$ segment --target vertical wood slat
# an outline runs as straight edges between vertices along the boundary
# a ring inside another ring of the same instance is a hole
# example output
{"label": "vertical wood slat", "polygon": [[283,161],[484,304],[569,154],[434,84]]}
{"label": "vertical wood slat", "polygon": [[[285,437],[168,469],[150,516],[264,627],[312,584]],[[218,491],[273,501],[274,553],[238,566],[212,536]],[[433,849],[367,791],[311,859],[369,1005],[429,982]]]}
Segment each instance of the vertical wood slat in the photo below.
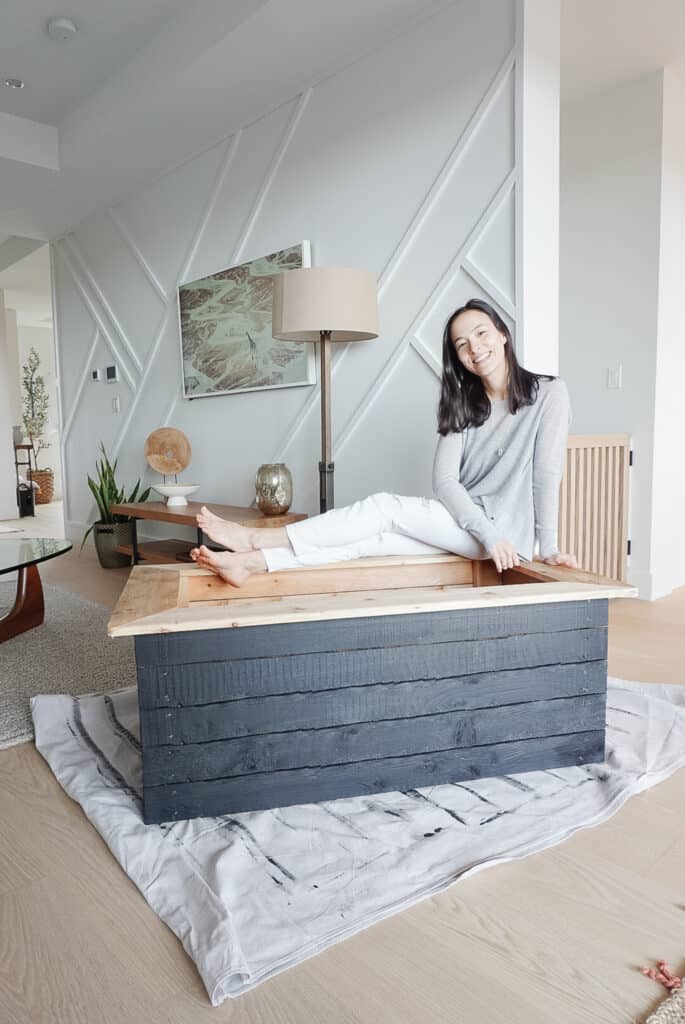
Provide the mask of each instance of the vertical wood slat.
{"label": "vertical wood slat", "polygon": [[564,473],[561,482],[559,498],[559,524],[558,543],[560,550],[575,553],[580,568],[614,579],[625,581],[627,572],[627,551],[630,437],[626,434],[616,435],[575,435],[568,438]]}

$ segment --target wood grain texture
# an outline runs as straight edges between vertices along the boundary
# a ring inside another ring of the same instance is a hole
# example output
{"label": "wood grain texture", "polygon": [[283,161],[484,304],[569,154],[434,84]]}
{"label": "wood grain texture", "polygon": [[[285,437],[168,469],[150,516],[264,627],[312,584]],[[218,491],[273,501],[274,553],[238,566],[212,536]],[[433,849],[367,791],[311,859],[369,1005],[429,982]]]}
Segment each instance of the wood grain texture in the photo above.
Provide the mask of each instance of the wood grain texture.
{"label": "wood grain texture", "polygon": [[16,595],[14,605],[7,615],[0,619],[0,643],[8,640],[41,624],[44,620],[44,602],[42,586],[39,571],[37,565],[20,566],[17,575]]}
{"label": "wood grain texture", "polygon": [[[143,747],[143,765],[145,792],[151,787],[172,783],[261,774],[265,793],[270,790],[275,776],[288,769],[313,768],[357,764],[362,778],[378,759],[389,758],[405,761],[413,755],[465,748],[491,748],[514,741],[604,730],[606,693],[589,695],[529,702],[490,708],[407,717],[406,712],[400,718],[320,728],[308,727],[294,732],[268,732],[247,737],[156,747]],[[416,785],[407,773],[407,786]],[[540,758],[536,767],[548,767]],[[265,723],[272,728],[277,722]]]}
{"label": "wood grain texture", "polygon": [[237,631],[199,631],[189,635],[178,633],[139,636],[135,638],[136,659],[139,668],[208,662],[271,657],[275,656],[385,648],[510,637],[531,632],[531,616],[535,615],[536,629],[543,633],[607,627],[607,601],[582,602],[496,608],[456,610],[450,609],[436,613],[424,612],[408,617],[387,616],[259,626]]}
{"label": "wood grain texture", "polygon": [[201,571],[186,575],[188,604],[232,602],[263,597],[283,597],[302,594],[332,594],[384,589],[423,588],[468,585],[472,584],[472,566],[470,560],[453,557],[412,562],[400,559],[398,563],[377,559],[362,559],[320,568],[255,574],[241,588],[235,588],[215,575]]}
{"label": "wood grain texture", "polygon": [[[375,683],[370,685],[246,698],[195,706],[140,709],[141,728],[147,746],[209,742],[218,739],[253,735],[268,731],[284,732],[306,728],[320,728],[353,723],[513,704],[562,697],[604,692],[606,688],[606,661],[595,661],[583,664],[547,665],[525,671],[511,670],[440,679],[424,679],[393,683]],[[193,700],[193,685],[188,679],[188,699]]]}
{"label": "wood grain texture", "polygon": [[148,502],[139,503],[122,503],[111,506],[111,511],[117,514],[128,516],[138,519],[147,519],[172,523],[194,527],[198,526],[196,518],[204,505],[217,515],[251,528],[276,528],[306,519],[306,514],[288,513],[278,516],[265,516],[259,509],[217,504],[217,503],[188,502],[185,507],[169,509],[165,502]]}
{"label": "wood grain texture", "polygon": [[604,729],[601,730],[458,749],[357,763],[279,771],[270,774],[267,788],[258,774],[199,782],[187,782],[146,788],[144,795],[144,820],[148,823],[284,806],[387,791],[399,791],[457,781],[537,770],[544,764],[547,768],[601,761],[604,756]]}
{"label": "wood grain texture", "polygon": [[606,659],[607,629],[597,628],[551,633],[547,632],[499,637],[488,640],[467,640],[355,650],[344,650],[203,662],[196,660],[199,652],[189,649],[187,662],[162,667],[140,666],[138,682],[141,707],[204,704],[241,698],[362,686],[371,683],[388,683],[420,679],[437,679],[557,664],[590,662]]}

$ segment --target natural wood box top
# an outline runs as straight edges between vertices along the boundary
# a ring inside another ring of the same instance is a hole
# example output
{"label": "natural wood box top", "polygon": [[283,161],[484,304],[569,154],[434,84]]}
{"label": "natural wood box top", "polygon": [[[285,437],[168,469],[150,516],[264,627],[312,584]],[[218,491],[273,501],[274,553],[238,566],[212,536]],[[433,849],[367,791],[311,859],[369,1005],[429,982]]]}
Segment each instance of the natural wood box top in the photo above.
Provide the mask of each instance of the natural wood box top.
{"label": "natural wood box top", "polygon": [[408,614],[420,612],[637,596],[637,588],[588,573],[534,562],[498,575],[491,562],[475,562],[451,554],[358,560],[326,566],[256,575],[242,588],[232,587],[210,572],[195,566],[135,566],[109,622],[108,631],[111,636],[148,634],[345,618]]}

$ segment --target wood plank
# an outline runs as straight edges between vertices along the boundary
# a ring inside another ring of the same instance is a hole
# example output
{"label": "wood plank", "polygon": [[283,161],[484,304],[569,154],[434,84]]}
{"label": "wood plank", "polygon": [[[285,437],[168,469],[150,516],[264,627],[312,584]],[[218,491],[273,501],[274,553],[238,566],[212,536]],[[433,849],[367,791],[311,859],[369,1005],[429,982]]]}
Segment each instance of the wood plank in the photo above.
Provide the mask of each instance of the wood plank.
{"label": "wood plank", "polygon": [[472,585],[475,587],[481,587],[500,586],[504,581],[501,574],[498,572],[494,562],[490,559],[474,559],[472,562]]}
{"label": "wood plank", "polygon": [[[174,539],[164,539],[155,541],[145,541],[138,545],[138,556],[141,561],[160,564],[178,564],[179,556],[185,556],[185,560],[190,561],[189,553],[194,544],[190,540]],[[122,544],[116,547],[117,552],[133,556],[133,545]]]}
{"label": "wood plank", "polygon": [[555,604],[425,612],[410,616],[391,616],[270,624],[238,630],[209,630],[190,633],[170,633],[136,637],[136,660],[140,670],[189,663],[261,658],[286,655],[379,648],[494,638],[531,632],[532,626],[540,632],[561,632],[578,629],[606,628],[608,620],[608,601],[581,601]]}
{"label": "wood plank", "polygon": [[306,692],[418,679],[452,678],[464,675],[556,664],[580,663],[606,659],[607,629],[582,630],[501,637],[487,641],[473,640],[424,645],[289,655],[285,657],[262,657],[151,668],[138,666],[139,701],[141,707],[198,704],[293,692]]}
{"label": "wood plank", "polygon": [[525,670],[509,670],[436,679],[370,685],[239,699],[199,706],[140,709],[141,730],[147,747],[174,744],[200,743],[273,731],[283,732],[307,728],[315,729],[361,722],[498,706],[602,692],[606,691],[606,660],[579,664],[550,665]]}
{"label": "wood plank", "polygon": [[197,527],[196,518],[204,505],[221,517],[248,527],[269,528],[278,528],[307,518],[306,514],[288,512],[279,516],[265,516],[257,507],[243,507],[206,502],[191,502],[180,508],[168,508],[165,502],[148,502],[138,503],[122,503],[111,506],[111,512],[139,519],[147,519]]}
{"label": "wood plank", "polygon": [[525,740],[478,747],[469,747],[401,758],[392,758],[321,768],[306,768],[246,776],[239,778],[172,784],[146,788],[144,799],[144,822],[149,824],[200,816],[208,816],[331,800],[352,796],[427,787],[469,779],[498,777],[509,774],[603,761],[605,746],[604,729],[581,733]]}
{"label": "wood plank", "polygon": [[502,607],[521,604],[529,605],[584,600],[605,600],[609,598],[636,596],[637,589],[619,583],[589,584],[574,582],[545,582],[502,587],[476,588],[466,587],[424,588],[317,595],[305,595],[281,598],[261,598],[234,602],[216,607],[182,607],[150,615],[109,628],[110,635],[136,635],[194,631],[235,629],[258,625],[394,615],[406,618],[422,612],[473,608]]}
{"label": "wood plank", "polygon": [[353,724],[337,727],[271,733],[212,742],[142,748],[144,786],[151,786],[238,776],[308,767],[348,764],[390,757],[402,757],[448,749],[470,748],[552,735],[556,736],[605,728],[606,695],[602,693],[506,706]]}
{"label": "wood plank", "polygon": [[305,594],[329,594],[384,589],[415,588],[466,585],[472,584],[471,560],[452,556],[430,558],[412,562],[406,559],[361,559],[350,562],[312,568],[259,574],[254,575],[239,589],[213,574],[201,570],[187,576],[189,604],[216,604],[263,597],[278,597]]}
{"label": "wood plank", "polygon": [[185,582],[181,574],[159,571],[152,567],[148,567],[143,571],[138,567],[133,567],[125,587],[108,623],[108,634],[117,635],[148,615],[151,608],[170,611],[184,604],[184,594]]}

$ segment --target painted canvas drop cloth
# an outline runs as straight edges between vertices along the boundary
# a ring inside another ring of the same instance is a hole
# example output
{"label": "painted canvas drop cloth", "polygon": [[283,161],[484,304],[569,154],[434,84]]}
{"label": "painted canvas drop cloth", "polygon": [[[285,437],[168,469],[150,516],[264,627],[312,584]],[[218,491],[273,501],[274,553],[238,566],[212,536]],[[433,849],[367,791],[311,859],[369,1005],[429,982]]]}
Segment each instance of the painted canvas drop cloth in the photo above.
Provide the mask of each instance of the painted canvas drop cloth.
{"label": "painted canvas drop cloth", "polygon": [[213,1006],[240,995],[279,972],[481,869],[535,853],[610,817],[632,796],[662,781],[685,764],[685,687],[638,683],[609,678],[606,764],[545,771],[271,810],[147,826],[142,823],[141,762],[136,688],[89,696],[37,696],[31,700],[37,747],[66,793],[78,803],[149,904],[178,937],[197,966]]}

